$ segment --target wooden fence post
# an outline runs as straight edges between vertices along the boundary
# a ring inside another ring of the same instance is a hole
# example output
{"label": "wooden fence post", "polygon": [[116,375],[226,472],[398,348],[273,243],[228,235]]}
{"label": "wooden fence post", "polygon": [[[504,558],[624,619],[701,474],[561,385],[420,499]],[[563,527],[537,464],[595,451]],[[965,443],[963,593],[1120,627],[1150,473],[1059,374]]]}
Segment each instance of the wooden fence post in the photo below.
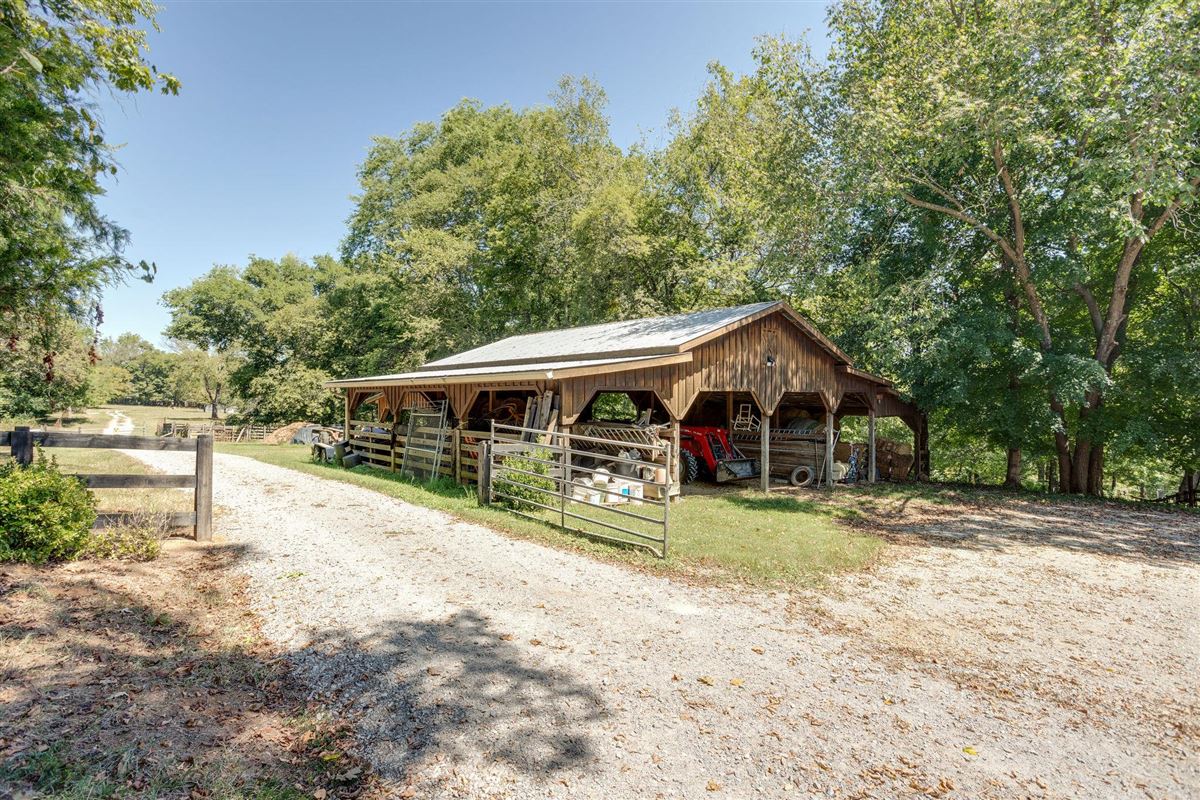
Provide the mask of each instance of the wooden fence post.
{"label": "wooden fence post", "polygon": [[11,439],[11,456],[19,465],[28,466],[33,462],[33,441],[31,430],[28,426],[21,426],[14,429]]}
{"label": "wooden fence post", "polygon": [[477,461],[477,485],[478,497],[480,505],[490,505],[490,486],[492,442],[486,440],[479,443]]}
{"label": "wooden fence post", "polygon": [[201,434],[197,437],[195,473],[196,478],[194,510],[195,514],[194,537],[196,541],[208,542],[212,540],[211,522],[212,524],[213,438],[211,434]]}
{"label": "wooden fence post", "polygon": [[461,430],[455,427],[452,431],[451,441],[452,445],[452,478],[455,484],[459,484],[462,482],[461,477]]}

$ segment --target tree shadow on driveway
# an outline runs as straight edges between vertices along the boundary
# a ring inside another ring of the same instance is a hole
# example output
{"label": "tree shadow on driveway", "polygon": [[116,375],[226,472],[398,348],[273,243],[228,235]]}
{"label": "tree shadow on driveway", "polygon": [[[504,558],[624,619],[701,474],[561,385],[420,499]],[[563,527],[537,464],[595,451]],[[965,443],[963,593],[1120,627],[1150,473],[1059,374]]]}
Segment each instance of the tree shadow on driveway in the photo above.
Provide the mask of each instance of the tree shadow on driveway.
{"label": "tree shadow on driveway", "polygon": [[332,703],[352,717],[365,753],[385,780],[429,788],[435,783],[445,783],[455,767],[471,762],[473,771],[494,769],[499,781],[507,770],[552,782],[559,774],[582,770],[595,759],[591,730],[607,715],[604,703],[593,690],[556,669],[529,665],[537,656],[510,636],[492,628],[485,617],[473,610],[464,610],[438,621],[396,621],[378,635],[363,637],[336,631],[326,632],[292,657],[296,670],[322,701]]}
{"label": "tree shadow on driveway", "polygon": [[950,508],[927,506],[910,515],[907,508],[887,504],[861,508],[867,528],[889,535],[896,542],[965,549],[1004,551],[1015,545],[1051,548],[1081,554],[1120,558],[1161,567],[1200,566],[1200,515],[1150,507],[1140,508],[1121,503],[1073,502],[1068,500],[1034,501],[1015,496],[1011,498],[976,498],[974,503]]}

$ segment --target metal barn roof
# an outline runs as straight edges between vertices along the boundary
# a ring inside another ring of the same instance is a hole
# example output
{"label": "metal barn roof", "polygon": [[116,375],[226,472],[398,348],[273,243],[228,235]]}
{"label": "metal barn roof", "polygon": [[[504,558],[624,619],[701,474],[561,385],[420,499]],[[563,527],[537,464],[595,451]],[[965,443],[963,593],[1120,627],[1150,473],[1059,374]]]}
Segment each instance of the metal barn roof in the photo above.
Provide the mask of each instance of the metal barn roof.
{"label": "metal barn roof", "polygon": [[369,385],[467,382],[494,376],[498,379],[568,377],[570,373],[591,369],[640,368],[690,359],[689,347],[775,311],[781,311],[841,364],[850,365],[850,359],[807,320],[781,300],[659,317],[614,322],[513,336],[426,364],[411,372],[330,381],[325,385],[344,387]]}
{"label": "metal barn roof", "polygon": [[513,336],[426,364],[420,370],[487,364],[491,365],[572,358],[586,359],[676,352],[684,344],[777,305],[770,302],[666,316],[606,323]]}

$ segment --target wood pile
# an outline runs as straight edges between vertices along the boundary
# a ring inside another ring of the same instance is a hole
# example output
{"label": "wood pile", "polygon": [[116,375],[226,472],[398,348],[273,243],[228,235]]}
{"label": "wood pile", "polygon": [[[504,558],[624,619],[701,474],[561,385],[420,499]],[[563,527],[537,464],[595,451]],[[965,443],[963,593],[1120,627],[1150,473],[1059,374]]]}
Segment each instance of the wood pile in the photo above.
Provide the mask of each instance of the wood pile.
{"label": "wood pile", "polygon": [[[788,478],[797,466],[806,466],[813,470],[813,475],[819,475],[825,458],[825,433],[823,428],[807,433],[796,433],[783,430],[770,432],[768,445],[770,460],[770,472],[772,477]],[[733,432],[732,441],[745,457],[757,457],[760,451],[760,433]],[[848,443],[834,441],[834,462],[845,463],[850,459],[851,447]]]}
{"label": "wood pile", "polygon": [[907,479],[914,463],[913,446],[909,444],[881,438],[876,439],[876,466],[881,480],[899,481]]}

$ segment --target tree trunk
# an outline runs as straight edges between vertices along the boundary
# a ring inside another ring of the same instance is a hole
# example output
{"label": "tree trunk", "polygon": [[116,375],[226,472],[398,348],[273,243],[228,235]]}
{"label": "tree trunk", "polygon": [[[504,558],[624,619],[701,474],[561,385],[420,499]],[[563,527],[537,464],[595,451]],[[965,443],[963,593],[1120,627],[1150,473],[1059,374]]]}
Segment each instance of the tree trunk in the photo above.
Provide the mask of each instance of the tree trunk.
{"label": "tree trunk", "polygon": [[1010,447],[1007,451],[1007,464],[1006,477],[1003,487],[1010,489],[1020,489],[1022,485],[1021,480],[1022,450],[1018,447]]}
{"label": "tree trunk", "polygon": [[1069,441],[1065,433],[1055,432],[1055,444],[1058,472],[1057,483],[1058,491],[1065,494],[1071,493],[1072,487],[1072,461]]}
{"label": "tree trunk", "polygon": [[1056,461],[1052,459],[1047,463],[1046,469],[1047,489],[1048,493],[1053,493],[1057,490],[1056,467]]}
{"label": "tree trunk", "polygon": [[1098,497],[1103,496],[1103,479],[1104,449],[1103,444],[1092,444],[1089,465],[1087,494]]}

